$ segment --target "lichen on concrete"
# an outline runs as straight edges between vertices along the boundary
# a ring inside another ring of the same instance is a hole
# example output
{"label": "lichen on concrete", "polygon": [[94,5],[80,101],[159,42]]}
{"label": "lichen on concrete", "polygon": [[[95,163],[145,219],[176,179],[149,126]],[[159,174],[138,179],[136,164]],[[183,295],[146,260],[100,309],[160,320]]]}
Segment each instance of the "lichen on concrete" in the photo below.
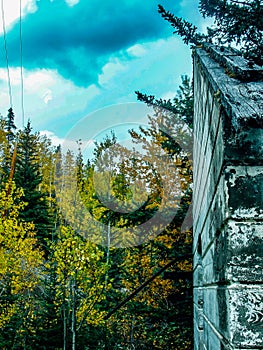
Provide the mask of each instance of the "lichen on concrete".
{"label": "lichen on concrete", "polygon": [[[206,50],[196,49],[194,53],[194,91],[195,99],[194,130],[195,134],[194,155],[194,224],[194,301],[198,316],[195,320],[195,350],[200,349],[218,350],[223,349],[263,349],[263,173],[263,69],[256,67],[247,67],[245,61],[237,56],[236,52],[207,45]],[[202,293],[202,306],[200,306],[200,293]]]}

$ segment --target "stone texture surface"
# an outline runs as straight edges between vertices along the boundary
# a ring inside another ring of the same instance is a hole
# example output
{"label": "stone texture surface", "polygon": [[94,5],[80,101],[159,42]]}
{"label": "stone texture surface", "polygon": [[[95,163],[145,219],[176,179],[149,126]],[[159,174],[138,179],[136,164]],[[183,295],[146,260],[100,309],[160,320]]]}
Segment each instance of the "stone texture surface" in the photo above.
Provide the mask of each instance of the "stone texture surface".
{"label": "stone texture surface", "polygon": [[246,61],[237,56],[235,51],[215,47],[208,45],[205,49],[195,49],[194,54],[194,92],[195,96],[194,135],[194,183],[193,206],[194,230],[194,315],[195,349],[223,350],[250,349],[263,349],[263,80],[263,70],[259,67],[248,67]]}

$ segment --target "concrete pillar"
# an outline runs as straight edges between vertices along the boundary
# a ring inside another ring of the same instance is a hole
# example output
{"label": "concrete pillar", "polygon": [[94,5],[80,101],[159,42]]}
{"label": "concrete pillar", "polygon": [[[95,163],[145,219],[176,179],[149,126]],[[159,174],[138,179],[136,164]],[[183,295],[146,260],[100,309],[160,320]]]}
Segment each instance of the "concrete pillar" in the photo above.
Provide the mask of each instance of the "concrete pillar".
{"label": "concrete pillar", "polygon": [[229,49],[224,49],[207,44],[204,48],[194,49],[194,94],[195,98],[194,115],[194,196],[193,200],[194,236],[194,305],[195,349],[217,350],[226,349],[263,349],[263,69],[248,62]]}

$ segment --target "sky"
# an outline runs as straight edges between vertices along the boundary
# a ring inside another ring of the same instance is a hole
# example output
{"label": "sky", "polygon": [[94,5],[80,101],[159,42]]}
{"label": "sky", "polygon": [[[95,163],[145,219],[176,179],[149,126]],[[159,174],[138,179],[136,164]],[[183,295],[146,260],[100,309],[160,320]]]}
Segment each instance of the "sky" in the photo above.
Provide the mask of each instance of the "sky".
{"label": "sky", "polygon": [[[148,112],[146,105],[137,102],[135,91],[140,91],[161,98],[172,98],[176,93],[183,74],[192,75],[191,51],[173,31],[168,22],[164,21],[157,11],[159,3],[172,13],[195,23],[200,30],[205,29],[205,22],[198,14],[198,0],[122,0],[118,2],[111,0],[22,0],[22,17],[20,22],[20,13],[19,0],[2,0],[0,27],[0,113],[5,116],[10,106],[10,89],[16,125],[20,128],[29,118],[34,130],[47,135],[55,144],[62,143],[65,138],[80,139],[93,140],[105,130],[113,129],[116,124],[121,131],[121,125],[128,126],[146,122]],[[10,87],[8,83],[8,71],[10,77]],[[20,40],[20,32],[22,36],[22,47]],[[6,56],[8,57],[8,70]],[[5,26],[4,34],[3,19]]]}

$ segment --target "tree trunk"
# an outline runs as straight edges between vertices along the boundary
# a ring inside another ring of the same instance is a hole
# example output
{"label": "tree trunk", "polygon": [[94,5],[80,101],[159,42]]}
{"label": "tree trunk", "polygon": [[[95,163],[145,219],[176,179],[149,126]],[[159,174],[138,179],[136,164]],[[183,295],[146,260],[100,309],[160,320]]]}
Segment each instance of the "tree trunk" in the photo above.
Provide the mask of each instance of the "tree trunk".
{"label": "tree trunk", "polygon": [[76,294],[75,291],[76,288],[75,283],[75,279],[74,277],[73,282],[71,287],[72,289],[72,314],[71,321],[72,339],[72,350],[75,350],[76,348],[76,326],[75,303]]}
{"label": "tree trunk", "polygon": [[65,305],[63,305],[63,350],[66,350],[67,344],[67,323],[66,314]]}
{"label": "tree trunk", "polygon": [[130,337],[130,350],[131,350],[135,349],[134,342],[134,332],[135,320],[135,316],[133,315],[131,326]]}
{"label": "tree trunk", "polygon": [[107,287],[108,279],[108,274],[110,258],[110,254],[111,236],[111,227],[110,214],[108,214],[108,218],[107,235],[107,245],[106,258],[106,262],[107,270],[105,276],[105,288]]}

